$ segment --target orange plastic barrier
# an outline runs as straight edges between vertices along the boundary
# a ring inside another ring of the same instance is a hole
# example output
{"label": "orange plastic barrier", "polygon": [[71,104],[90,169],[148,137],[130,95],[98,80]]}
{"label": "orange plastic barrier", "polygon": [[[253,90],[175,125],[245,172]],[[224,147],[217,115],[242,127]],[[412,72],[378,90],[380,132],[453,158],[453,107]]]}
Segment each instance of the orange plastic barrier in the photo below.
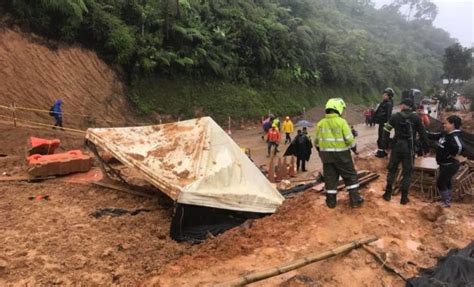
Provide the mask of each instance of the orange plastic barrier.
{"label": "orange plastic barrier", "polygon": [[64,175],[79,172],[86,172],[91,169],[93,162],[93,158],[87,154],[83,154],[80,150],[73,150],[65,153],[46,155],[35,154],[27,157],[28,171],[31,175],[36,177],[41,176]]}
{"label": "orange plastic barrier", "polygon": [[31,146],[30,150],[28,152],[29,155],[38,154],[43,155],[54,154],[55,150],[60,146],[60,140],[58,139],[54,139],[50,140],[34,137],[30,137],[29,142]]}

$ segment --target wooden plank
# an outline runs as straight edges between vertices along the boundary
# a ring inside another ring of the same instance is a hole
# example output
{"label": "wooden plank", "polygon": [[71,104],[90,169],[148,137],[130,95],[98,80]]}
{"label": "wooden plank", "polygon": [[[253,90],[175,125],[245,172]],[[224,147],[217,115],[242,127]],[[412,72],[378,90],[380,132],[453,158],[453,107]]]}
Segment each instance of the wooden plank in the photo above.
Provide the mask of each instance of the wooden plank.
{"label": "wooden plank", "polygon": [[142,192],[138,191],[126,186],[118,184],[102,182],[103,181],[99,181],[95,182],[92,182],[93,185],[96,185],[102,187],[111,189],[130,194],[143,197],[152,198],[158,198],[158,195],[155,195]]}
{"label": "wooden plank", "polygon": [[40,177],[22,176],[10,176],[6,177],[0,177],[0,182],[10,182],[19,181],[36,182],[50,179],[54,179],[57,177],[55,176]]}

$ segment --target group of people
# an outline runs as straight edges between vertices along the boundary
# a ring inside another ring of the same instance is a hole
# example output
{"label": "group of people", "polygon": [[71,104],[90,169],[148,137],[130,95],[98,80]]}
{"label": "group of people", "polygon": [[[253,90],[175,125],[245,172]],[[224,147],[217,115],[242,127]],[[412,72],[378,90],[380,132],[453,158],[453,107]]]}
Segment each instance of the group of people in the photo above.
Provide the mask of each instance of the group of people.
{"label": "group of people", "polygon": [[[409,201],[408,195],[414,158],[414,140],[418,134],[425,154],[429,151],[428,139],[437,140],[436,153],[436,160],[440,167],[439,175],[436,182],[444,207],[450,207],[452,188],[452,178],[459,169],[459,162],[456,157],[462,153],[463,147],[460,135],[461,119],[455,115],[447,117],[443,122],[443,131],[436,133],[427,131],[419,115],[413,111],[414,103],[409,99],[402,99],[399,112],[392,115],[394,91],[388,87],[383,93],[383,101],[375,113],[375,118],[379,124],[379,138],[377,142],[378,148],[377,157],[385,157],[391,130],[395,131],[391,149],[386,186],[383,198],[387,201],[391,200],[393,186],[397,170],[400,163],[402,164],[401,199],[399,204],[406,205]],[[330,99],[326,105],[326,115],[318,124],[316,128],[316,137],[315,144],[323,163],[323,173],[326,189],[326,203],[329,208],[334,208],[336,204],[337,187],[339,176],[342,177],[349,193],[350,205],[354,207],[361,205],[364,201],[358,191],[359,185],[350,150],[357,154],[356,143],[347,123],[342,117],[345,106],[343,99]]]}
{"label": "group of people", "polygon": [[[409,202],[408,195],[415,154],[415,138],[419,139],[424,154],[428,153],[430,145],[428,139],[437,140],[436,153],[436,160],[440,167],[439,176],[437,180],[437,186],[442,198],[443,207],[449,207],[452,193],[452,178],[459,168],[459,162],[456,157],[462,153],[463,145],[460,135],[461,119],[455,115],[450,116],[443,121],[443,132],[433,133],[426,130],[426,126],[419,114],[413,110],[414,104],[410,99],[403,99],[400,104],[400,111],[392,115],[394,91],[390,87],[383,91],[383,101],[374,113],[373,118],[378,125],[377,157],[384,157],[388,155],[386,150],[391,149],[387,178],[383,199],[387,201],[391,200],[393,186],[399,164],[402,165],[401,197],[400,204],[404,205]],[[318,152],[323,165],[323,175],[326,193],[326,205],[330,208],[335,208],[337,204],[337,187],[341,176],[349,194],[349,206],[356,207],[362,205],[364,200],[359,193],[359,183],[351,152],[357,155],[356,133],[343,117],[346,106],[344,101],[340,98],[334,98],[327,101],[325,108],[325,116],[316,124],[314,146]],[[297,168],[306,171],[305,164],[309,159],[313,145],[306,129],[298,130],[296,137],[292,140],[293,123],[287,116],[283,124],[283,131],[286,135],[285,143],[291,143],[285,155],[297,155]],[[268,155],[270,156],[271,149],[274,145],[276,155],[280,135],[279,126],[273,122],[268,133]],[[390,140],[390,133],[394,129],[394,136]]]}
{"label": "group of people", "polygon": [[272,152],[275,156],[279,151],[278,149],[281,138],[280,127],[285,136],[285,144],[290,144],[284,155],[296,155],[297,171],[302,170],[300,171],[306,172],[306,162],[310,159],[312,147],[313,147],[306,127],[297,130],[297,134],[293,140],[290,135],[294,132],[294,125],[289,116],[286,116],[284,121],[280,124],[279,118],[271,114],[262,122],[264,132],[268,135],[266,136],[267,146],[267,157],[271,157]]}

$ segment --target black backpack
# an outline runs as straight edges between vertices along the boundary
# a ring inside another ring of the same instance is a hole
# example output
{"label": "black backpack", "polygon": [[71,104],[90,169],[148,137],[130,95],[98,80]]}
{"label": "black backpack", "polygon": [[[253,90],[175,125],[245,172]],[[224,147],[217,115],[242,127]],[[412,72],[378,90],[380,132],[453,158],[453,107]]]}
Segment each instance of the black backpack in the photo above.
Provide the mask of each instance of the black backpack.
{"label": "black backpack", "polygon": [[54,117],[56,113],[54,111],[54,105],[52,106],[51,107],[49,111],[49,115],[53,117]]}

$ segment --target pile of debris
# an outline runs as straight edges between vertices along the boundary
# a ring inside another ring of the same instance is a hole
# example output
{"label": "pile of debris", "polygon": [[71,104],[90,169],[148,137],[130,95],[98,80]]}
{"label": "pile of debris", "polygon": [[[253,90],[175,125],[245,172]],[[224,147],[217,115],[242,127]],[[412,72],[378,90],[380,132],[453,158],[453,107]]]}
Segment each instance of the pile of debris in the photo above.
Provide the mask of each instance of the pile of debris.
{"label": "pile of debris", "polygon": [[[434,157],[421,157],[416,159],[414,164],[411,178],[410,189],[415,191],[415,194],[424,199],[430,201],[436,201],[440,199],[439,191],[436,184],[436,180],[439,174],[439,167]],[[453,178],[453,200],[459,200],[467,196],[474,196],[474,161],[462,160],[460,163],[460,167],[458,172]],[[399,170],[396,176],[396,180],[394,188],[394,194],[398,194],[402,176],[401,170]]]}

